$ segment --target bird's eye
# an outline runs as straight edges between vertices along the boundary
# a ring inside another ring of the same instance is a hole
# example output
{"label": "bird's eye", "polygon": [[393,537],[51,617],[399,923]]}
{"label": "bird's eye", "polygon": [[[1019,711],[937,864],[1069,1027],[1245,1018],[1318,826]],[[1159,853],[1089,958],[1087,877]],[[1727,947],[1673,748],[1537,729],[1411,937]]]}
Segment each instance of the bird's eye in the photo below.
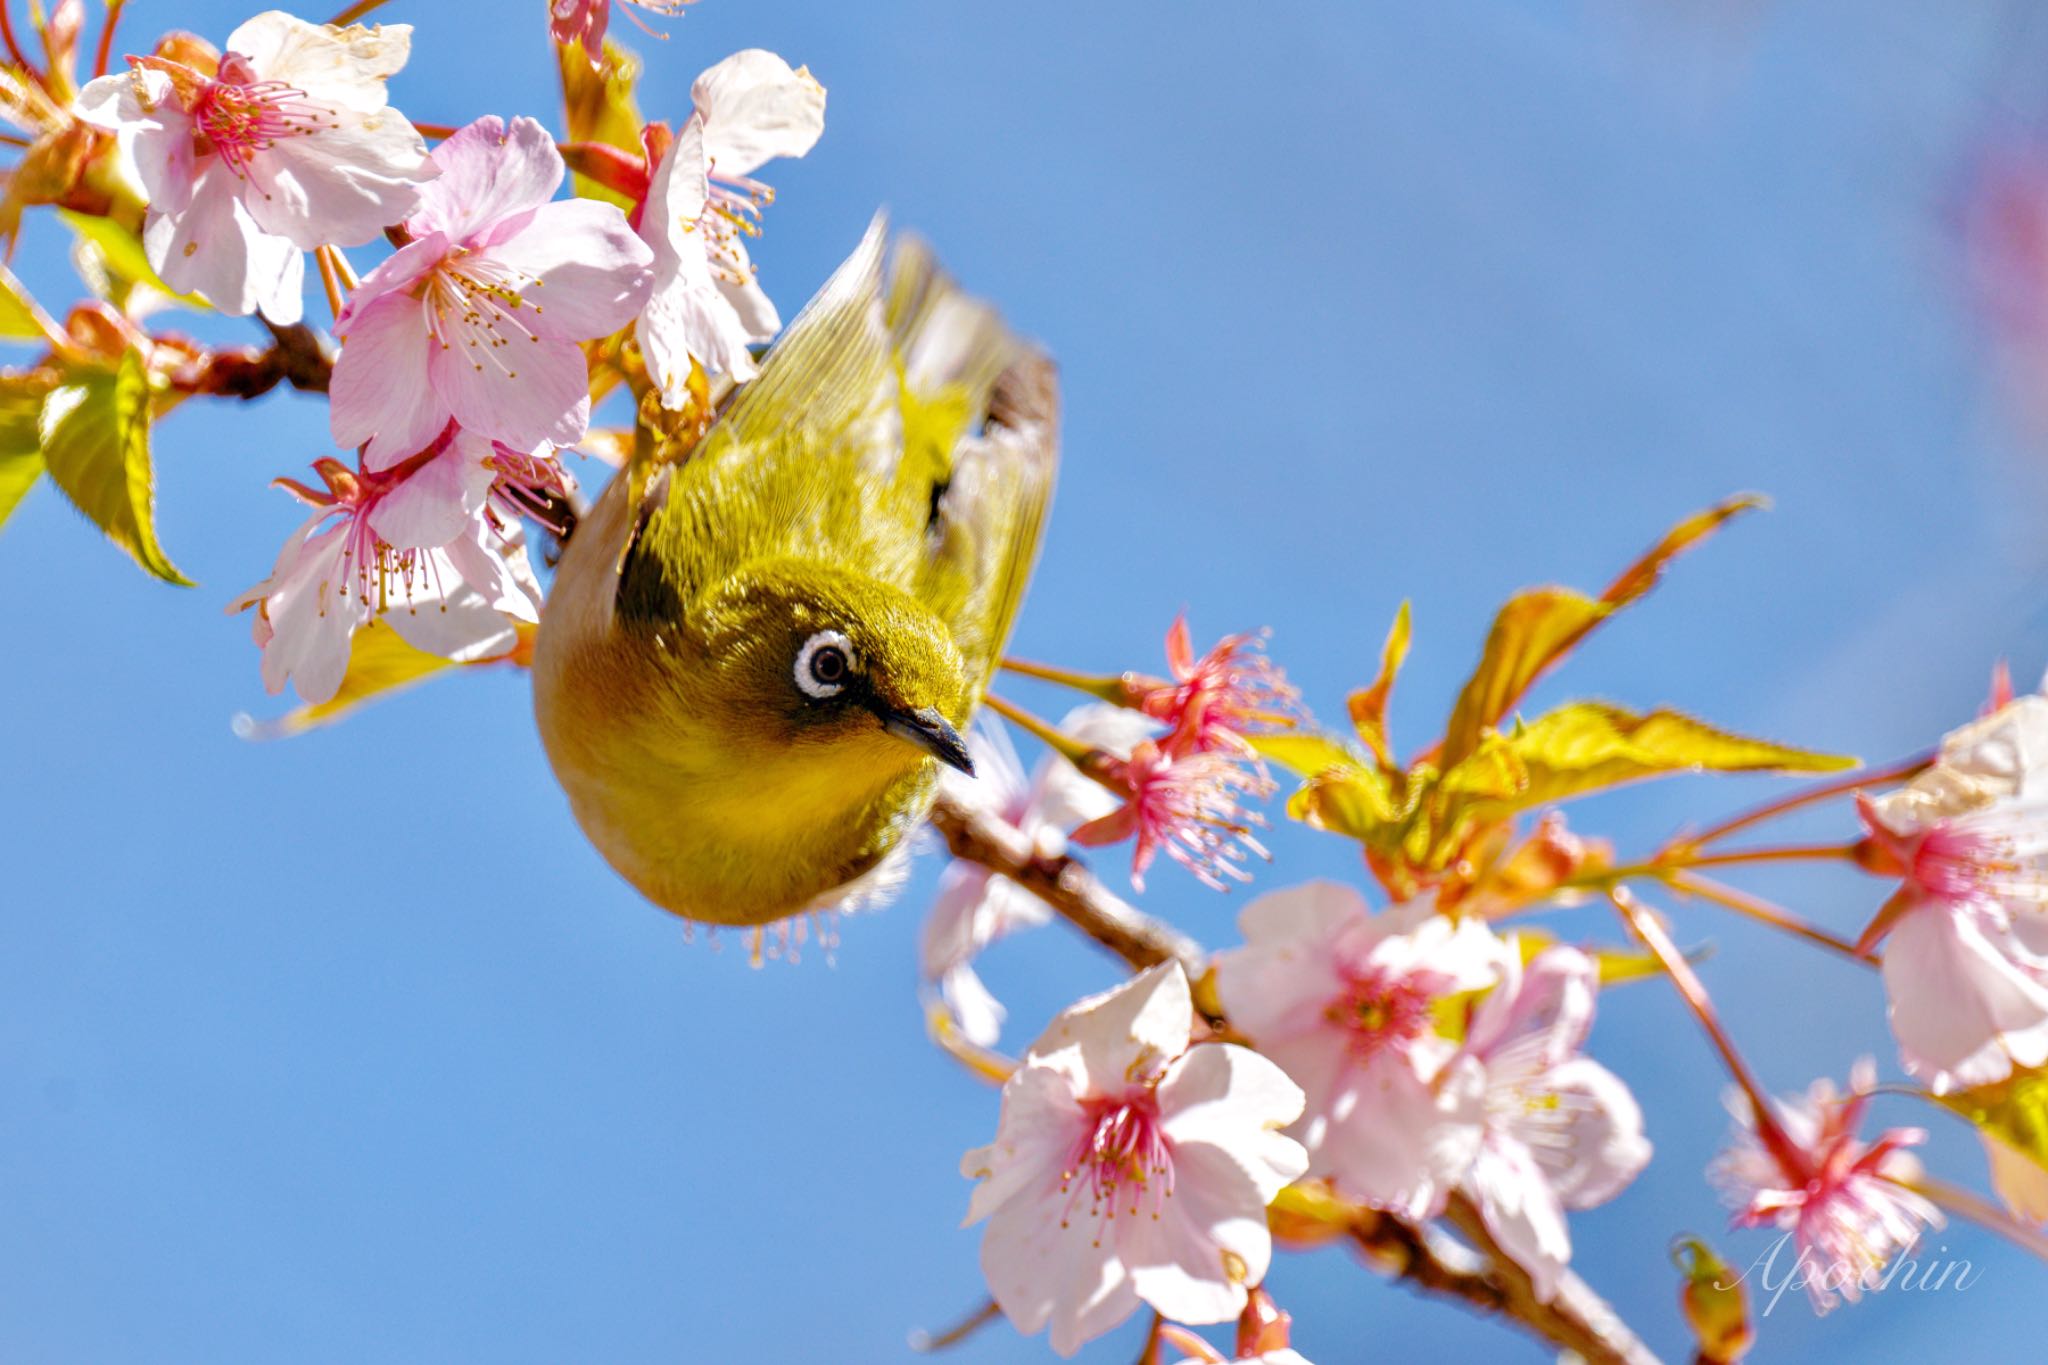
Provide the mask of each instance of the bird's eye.
{"label": "bird's eye", "polygon": [[842,691],[852,671],[851,644],[842,633],[827,630],[814,634],[804,643],[797,657],[794,672],[796,684],[805,694],[815,699],[829,698]]}

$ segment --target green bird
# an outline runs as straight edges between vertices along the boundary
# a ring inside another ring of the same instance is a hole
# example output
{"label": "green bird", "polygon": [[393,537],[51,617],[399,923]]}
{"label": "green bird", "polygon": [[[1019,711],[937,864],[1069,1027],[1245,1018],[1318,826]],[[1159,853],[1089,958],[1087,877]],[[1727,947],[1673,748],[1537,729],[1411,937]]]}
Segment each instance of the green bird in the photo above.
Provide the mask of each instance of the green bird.
{"label": "green bird", "polygon": [[533,656],[536,716],[547,753],[580,825],[614,868],[657,905],[692,920],[750,926],[849,902],[930,812],[941,764],[973,771],[962,737],[1007,641],[1035,559],[1057,465],[1058,380],[1049,357],[1015,338],[990,307],[959,292],[920,243],[901,240],[890,253],[882,219],[802,312],[688,455],[641,478],[617,476],[565,545]]}

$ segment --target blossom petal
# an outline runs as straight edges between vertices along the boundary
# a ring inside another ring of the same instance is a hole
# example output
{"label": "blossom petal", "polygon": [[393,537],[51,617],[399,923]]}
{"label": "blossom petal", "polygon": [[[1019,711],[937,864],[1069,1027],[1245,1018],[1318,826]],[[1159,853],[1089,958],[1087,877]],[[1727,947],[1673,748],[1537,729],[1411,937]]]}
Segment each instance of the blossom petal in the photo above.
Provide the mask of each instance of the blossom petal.
{"label": "blossom petal", "polygon": [[387,83],[408,61],[412,28],[410,24],[352,25],[344,28],[312,23],[273,9],[246,21],[229,35],[224,50],[245,56],[260,76],[295,87],[317,104],[360,113],[374,113],[387,105]]}
{"label": "blossom petal", "polygon": [[1269,1196],[1262,1196],[1256,1179],[1225,1147],[1200,1141],[1174,1145],[1174,1190],[1160,1207],[1158,1219],[1138,1216],[1115,1219],[1116,1240],[1138,1296],[1169,1319],[1196,1325],[1235,1319],[1245,1306],[1248,1285],[1260,1282],[1270,1265],[1272,1246],[1265,1211]]}
{"label": "blossom petal", "polygon": [[747,176],[772,157],[803,157],[822,135],[826,97],[823,87],[804,69],[793,69],[775,53],[751,48],[732,55],[702,73],[692,86],[692,99],[705,124],[704,152],[720,176]]}
{"label": "blossom petal", "polygon": [[1231,1150],[1256,1185],[1261,1210],[1286,1185],[1306,1171],[1307,1157],[1300,1144],[1277,1131],[1302,1115],[1304,1092],[1277,1064],[1261,1054],[1233,1044],[1209,1043],[1193,1047],[1170,1067],[1157,1089],[1162,1131],[1171,1143],[1205,1142]]}
{"label": "blossom petal", "polygon": [[447,237],[438,233],[432,233],[411,242],[383,261],[357,284],[336,321],[336,332],[345,339],[359,316],[374,303],[390,295],[409,288],[439,266],[454,248]]}
{"label": "blossom petal", "polygon": [[151,210],[145,225],[144,246],[151,265],[174,290],[200,293],[224,313],[243,316],[260,310],[273,321],[289,326],[302,316],[304,264],[300,251],[286,239],[263,232],[248,214],[239,197],[239,180],[217,160],[210,160],[194,184],[189,202],[176,214]]}
{"label": "blossom petal", "polygon": [[520,289],[527,303],[538,305],[530,315],[522,311],[521,318],[537,336],[575,342],[607,335],[631,321],[647,301],[654,281],[653,254],[616,206],[586,198],[545,205],[490,233],[478,256],[540,284]]}
{"label": "blossom petal", "polygon": [[1357,1099],[1341,1119],[1333,1118],[1311,1163],[1311,1173],[1331,1176],[1342,1190],[1372,1205],[1416,1220],[1439,1213],[1450,1189],[1466,1174],[1484,1138],[1483,1076],[1470,1060],[1448,1067],[1433,1086],[1420,1081],[1399,1059],[1383,1057],[1360,1072],[1355,1081]]}
{"label": "blossom petal", "polygon": [[356,119],[309,134],[281,138],[251,158],[244,201],[253,219],[266,230],[308,251],[326,242],[345,247],[366,244],[413,213],[420,203],[420,186],[435,174],[435,165],[426,159],[425,140],[399,115],[389,112],[371,119]]}
{"label": "blossom petal", "polygon": [[1069,1357],[1089,1340],[1113,1328],[1140,1306],[1112,1239],[1095,1237],[1092,1220],[1063,1223],[1064,1195],[1054,1188],[1031,1199],[1019,1199],[1005,1205],[991,1220],[981,1246],[980,1262],[992,1296],[1019,1332],[1031,1335],[1051,1323],[1051,1344],[1056,1353]]}
{"label": "blossom petal", "polygon": [[419,209],[408,225],[416,236],[437,231],[464,245],[473,234],[519,212],[540,207],[552,199],[566,175],[566,167],[549,132],[532,118],[517,117],[508,125],[497,116],[486,116],[469,124],[435,147],[431,155],[441,174],[423,189]]}
{"label": "blossom petal", "polygon": [[1938,1093],[1997,1082],[2007,1076],[2015,1063],[2032,1068],[2048,1060],[2048,987],[2020,967],[2003,947],[1995,908],[1971,903],[1949,904],[1929,901],[1906,915],[1893,931],[1882,962],[1892,1025],[1906,1069]]}
{"label": "blossom petal", "polygon": [[572,342],[544,339],[523,344],[511,343],[500,351],[481,344],[472,336],[465,345],[429,344],[426,368],[435,391],[463,427],[517,449],[530,449],[546,441],[559,446],[574,445],[587,431],[589,407],[587,366],[582,349]]}
{"label": "blossom petal", "polygon": [[1193,1007],[1186,977],[1178,962],[1168,962],[1147,970],[1111,990],[1081,1000],[1056,1017],[1027,1054],[1027,1061],[1046,1059],[1074,1069],[1091,1094],[1121,1094],[1148,1069],[1157,1070],[1187,1049],[1193,1025]]}
{"label": "blossom petal", "polygon": [[484,504],[495,474],[479,460],[465,457],[465,452],[451,447],[416,469],[398,485],[378,498],[366,517],[370,526],[382,541],[396,549],[437,549],[462,536]]}
{"label": "blossom petal", "polygon": [[1513,1143],[1488,1144],[1475,1160],[1466,1182],[1478,1205],[1487,1228],[1506,1253],[1529,1274],[1536,1299],[1547,1303],[1554,1295],[1572,1251],[1564,1213],[1550,1185],[1525,1148]]}
{"label": "blossom petal", "polygon": [[1617,1076],[1590,1058],[1574,1057],[1552,1067],[1543,1077],[1543,1093],[1551,1100],[1544,1112],[1553,1117],[1542,1127],[1543,1142],[1525,1144],[1565,1208],[1587,1209],[1608,1201],[1629,1185],[1649,1162],[1652,1147],[1644,1136],[1642,1114],[1631,1092]]}
{"label": "blossom petal", "polygon": [[1594,1018],[1598,976],[1594,963],[1577,949],[1561,945],[1543,949],[1524,969],[1512,956],[1503,960],[1505,979],[1491,992],[1475,1014],[1467,1036],[1467,1048],[1482,1056],[1508,1040],[1521,1040],[1540,1034],[1543,1063],[1554,1064],[1578,1053]]}
{"label": "blossom petal", "polygon": [[380,470],[419,451],[441,433],[451,416],[449,406],[429,383],[429,344],[419,302],[400,295],[387,295],[350,318],[346,338],[334,368],[330,386],[330,426],[334,441],[345,448],[367,445],[364,458],[369,469]]}

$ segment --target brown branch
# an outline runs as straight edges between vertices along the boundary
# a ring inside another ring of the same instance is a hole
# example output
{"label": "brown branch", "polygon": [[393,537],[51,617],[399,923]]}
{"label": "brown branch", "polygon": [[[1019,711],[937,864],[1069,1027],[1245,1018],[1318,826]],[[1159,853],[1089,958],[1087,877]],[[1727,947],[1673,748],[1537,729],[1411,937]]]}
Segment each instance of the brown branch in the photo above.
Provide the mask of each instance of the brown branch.
{"label": "brown branch", "polygon": [[1173,958],[1182,962],[1192,980],[1200,977],[1205,956],[1199,944],[1163,922],[1141,912],[1114,895],[1081,862],[1067,855],[1045,858],[1019,829],[991,813],[979,811],[941,796],[929,819],[946,841],[953,856],[992,869],[1030,891],[1090,937],[1140,971]]}
{"label": "brown branch", "polygon": [[258,397],[284,382],[301,391],[326,393],[331,379],[333,358],[319,334],[305,324],[280,325],[262,320],[273,336],[273,344],[266,348],[248,347],[219,349],[207,353],[189,370],[173,376],[173,387],[185,393],[247,400]]}

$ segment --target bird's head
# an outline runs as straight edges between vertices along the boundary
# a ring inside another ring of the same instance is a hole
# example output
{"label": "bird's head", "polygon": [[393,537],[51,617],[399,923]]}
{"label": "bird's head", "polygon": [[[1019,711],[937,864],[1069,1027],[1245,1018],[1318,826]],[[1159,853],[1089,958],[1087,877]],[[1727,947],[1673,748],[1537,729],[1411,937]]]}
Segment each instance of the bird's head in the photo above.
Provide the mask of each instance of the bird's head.
{"label": "bird's head", "polygon": [[909,594],[875,578],[807,560],[769,559],[746,567],[721,584],[704,613],[716,695],[726,704],[734,733],[792,759],[864,778],[851,786],[885,783],[933,759],[970,774],[973,768],[959,730],[972,704],[964,664],[946,624]]}

